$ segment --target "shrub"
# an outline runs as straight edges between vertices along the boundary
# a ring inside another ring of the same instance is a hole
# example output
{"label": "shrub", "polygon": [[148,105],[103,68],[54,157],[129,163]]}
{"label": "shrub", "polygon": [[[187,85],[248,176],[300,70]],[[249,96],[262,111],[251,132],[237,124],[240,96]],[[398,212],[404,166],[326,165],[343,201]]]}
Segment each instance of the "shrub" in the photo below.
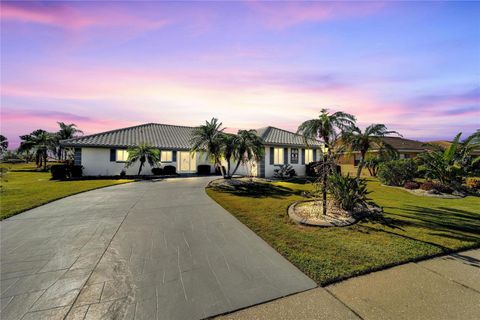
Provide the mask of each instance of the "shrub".
{"label": "shrub", "polygon": [[197,168],[197,173],[200,175],[209,175],[211,172],[211,166],[209,165],[198,165]]}
{"label": "shrub", "polygon": [[79,165],[71,165],[70,168],[71,172],[71,176],[77,178],[82,177],[83,173],[83,166]]}
{"label": "shrub", "polygon": [[403,187],[407,189],[413,190],[415,189],[419,189],[420,185],[420,184],[414,181],[409,181],[405,183]]}
{"label": "shrub", "polygon": [[368,193],[366,180],[362,179],[357,181],[355,177],[351,177],[349,174],[343,175],[336,173],[329,177],[329,183],[328,185],[329,191],[336,205],[345,210],[349,211],[354,209],[359,206],[367,206],[367,197]]}
{"label": "shrub", "polygon": [[166,175],[175,175],[176,173],[176,167],[171,165],[168,165],[163,168],[163,173]]}
{"label": "shrub", "polygon": [[54,180],[64,180],[70,178],[70,171],[67,165],[63,164],[58,164],[60,165],[52,165],[50,168],[51,173],[53,181]]}
{"label": "shrub", "polygon": [[295,171],[291,165],[287,164],[288,165],[282,165],[274,170],[274,177],[279,179],[290,178],[294,177],[297,175]]}
{"label": "shrub", "polygon": [[162,168],[158,167],[155,167],[151,169],[153,175],[160,175],[164,174],[164,170]]}
{"label": "shrub", "polygon": [[306,164],[306,175],[310,177],[317,177],[320,175],[319,168],[319,162],[313,162]]}
{"label": "shrub", "polygon": [[444,185],[443,184],[431,181],[427,181],[423,183],[422,184],[420,187],[422,190],[430,191],[431,190],[435,190],[442,193],[452,193],[453,191],[453,189],[448,186]]}
{"label": "shrub", "polygon": [[468,178],[466,181],[466,183],[467,187],[472,188],[470,189],[476,190],[480,189],[480,178]]}
{"label": "shrub", "polygon": [[126,171],[124,170],[123,169],[120,173],[120,178],[124,178],[126,175]]}
{"label": "shrub", "polygon": [[412,159],[404,159],[400,160],[394,160],[385,162],[380,164],[378,172],[378,177],[381,182],[387,185],[394,186],[402,186],[408,181],[412,180],[415,176],[417,170],[417,166]]}

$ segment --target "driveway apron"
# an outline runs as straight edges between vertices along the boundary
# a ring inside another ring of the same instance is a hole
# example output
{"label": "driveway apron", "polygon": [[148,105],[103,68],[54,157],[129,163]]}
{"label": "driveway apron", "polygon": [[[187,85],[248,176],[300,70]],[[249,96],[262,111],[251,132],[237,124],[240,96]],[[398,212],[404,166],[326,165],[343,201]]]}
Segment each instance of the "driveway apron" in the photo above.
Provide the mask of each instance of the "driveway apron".
{"label": "driveway apron", "polygon": [[1,281],[0,319],[13,319],[201,319],[235,310],[312,288],[317,285],[286,260],[261,239],[206,195],[204,188],[211,178],[181,178],[154,182],[146,181],[105,188],[76,195],[33,209],[0,222]]}

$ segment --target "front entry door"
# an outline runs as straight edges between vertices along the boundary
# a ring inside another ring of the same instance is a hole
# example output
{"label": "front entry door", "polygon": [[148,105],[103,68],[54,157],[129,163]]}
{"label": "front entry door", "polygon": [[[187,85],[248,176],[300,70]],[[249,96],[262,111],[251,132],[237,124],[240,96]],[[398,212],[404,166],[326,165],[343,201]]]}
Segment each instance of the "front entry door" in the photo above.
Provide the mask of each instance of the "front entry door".
{"label": "front entry door", "polygon": [[196,158],[195,154],[191,154],[190,152],[179,152],[179,158],[178,156],[179,162],[178,166],[179,168],[179,172],[187,173],[188,172],[195,172],[196,170]]}

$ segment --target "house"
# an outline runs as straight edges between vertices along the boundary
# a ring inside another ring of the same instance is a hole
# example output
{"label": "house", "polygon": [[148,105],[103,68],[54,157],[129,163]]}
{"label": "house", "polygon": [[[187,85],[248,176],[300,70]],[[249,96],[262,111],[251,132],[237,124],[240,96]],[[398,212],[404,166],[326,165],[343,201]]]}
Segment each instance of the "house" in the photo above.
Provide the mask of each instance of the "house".
{"label": "house", "polygon": [[[399,137],[381,137],[382,141],[387,144],[391,145],[398,153],[400,159],[414,158],[420,153],[427,151],[429,148],[428,144],[423,142],[403,138]],[[340,157],[339,162],[342,166],[358,166],[361,158],[360,152],[356,151],[352,151],[344,154]],[[379,146],[374,146],[368,153],[372,155],[378,154],[379,150]]]}
{"label": "house", "polygon": [[[204,153],[190,153],[190,139],[194,127],[150,123],[141,125],[104,132],[61,141],[62,147],[74,149],[74,161],[76,165],[83,165],[84,176],[110,176],[119,175],[123,169],[129,175],[137,174],[139,162],[126,169],[125,164],[128,157],[128,148],[136,146],[142,143],[146,143],[160,150],[162,166],[170,165],[176,167],[177,173],[182,174],[189,174],[196,173],[198,165],[211,165],[211,172],[214,173],[214,167]],[[319,141],[311,140],[305,141],[302,136],[288,131],[272,127],[266,127],[257,130],[257,134],[264,140],[265,155],[261,160],[242,165],[236,174],[266,177],[273,177],[275,168],[290,163],[298,175],[305,175],[306,164],[319,158],[322,145]],[[142,174],[151,174],[151,167],[146,163]]]}

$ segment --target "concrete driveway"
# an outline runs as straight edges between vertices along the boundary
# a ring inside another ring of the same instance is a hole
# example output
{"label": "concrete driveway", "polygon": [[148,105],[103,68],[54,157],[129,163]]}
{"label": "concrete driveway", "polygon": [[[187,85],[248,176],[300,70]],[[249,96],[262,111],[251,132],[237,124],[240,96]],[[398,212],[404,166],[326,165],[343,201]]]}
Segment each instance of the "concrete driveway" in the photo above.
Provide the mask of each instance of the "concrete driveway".
{"label": "concrete driveway", "polygon": [[1,243],[1,319],[200,319],[242,308],[315,287],[315,283],[298,270],[251,231],[208,197],[203,190],[210,178],[186,178],[151,182],[141,182],[105,188],[76,195],[33,209],[0,223]]}

